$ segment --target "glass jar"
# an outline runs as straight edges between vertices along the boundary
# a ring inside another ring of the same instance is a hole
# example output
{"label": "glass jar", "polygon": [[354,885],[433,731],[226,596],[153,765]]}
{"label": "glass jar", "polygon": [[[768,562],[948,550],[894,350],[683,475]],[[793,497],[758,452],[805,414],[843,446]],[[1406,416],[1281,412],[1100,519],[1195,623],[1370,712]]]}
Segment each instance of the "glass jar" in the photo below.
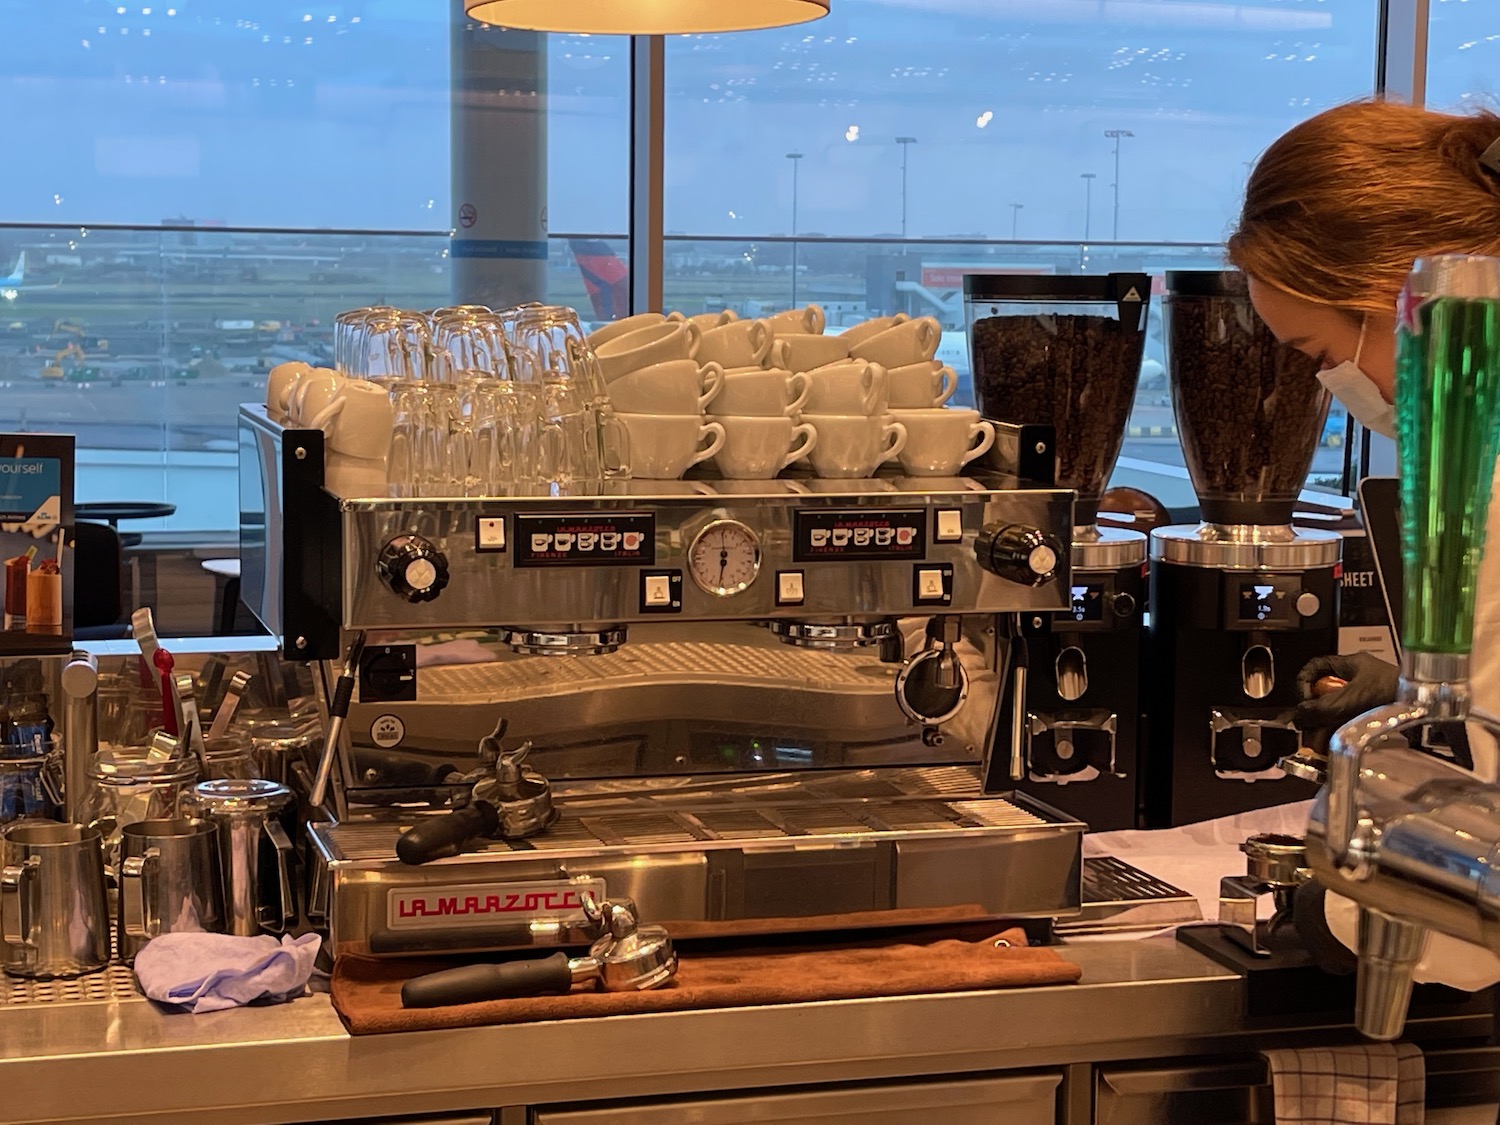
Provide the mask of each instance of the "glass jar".
{"label": "glass jar", "polygon": [[25,817],[55,819],[59,817],[63,803],[59,775],[62,756],[56,739],[47,742],[42,753],[16,754],[17,748],[7,747],[3,753],[13,756],[0,757],[0,825]]}
{"label": "glass jar", "polygon": [[118,748],[96,759],[89,769],[89,786],[79,818],[86,825],[97,825],[104,835],[107,860],[112,863],[118,858],[120,831],[124,825],[148,819],[169,819],[179,816],[183,797],[199,779],[198,763],[190,758],[152,760],[145,748]]}
{"label": "glass jar", "polygon": [[251,740],[241,735],[230,735],[204,740],[204,753],[208,766],[204,780],[215,779],[234,779],[245,780],[261,778]]}

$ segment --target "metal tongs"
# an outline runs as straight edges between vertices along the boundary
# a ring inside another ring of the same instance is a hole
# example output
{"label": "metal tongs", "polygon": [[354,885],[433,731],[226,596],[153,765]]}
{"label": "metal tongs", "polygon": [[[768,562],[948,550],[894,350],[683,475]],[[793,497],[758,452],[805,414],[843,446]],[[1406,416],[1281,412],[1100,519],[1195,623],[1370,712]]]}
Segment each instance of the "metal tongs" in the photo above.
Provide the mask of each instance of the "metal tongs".
{"label": "metal tongs", "polygon": [[541,833],[554,819],[550,782],[522,764],[532,745],[530,740],[507,752],[500,747],[509,725],[503,717],[492,733],[480,741],[478,751],[483,765],[459,778],[457,784],[472,786],[468,793],[455,798],[452,811],[444,815],[422,820],[401,836],[396,845],[397,857],[404,863],[415,866],[439,858],[461,854],[470,843],[478,839],[520,839]]}

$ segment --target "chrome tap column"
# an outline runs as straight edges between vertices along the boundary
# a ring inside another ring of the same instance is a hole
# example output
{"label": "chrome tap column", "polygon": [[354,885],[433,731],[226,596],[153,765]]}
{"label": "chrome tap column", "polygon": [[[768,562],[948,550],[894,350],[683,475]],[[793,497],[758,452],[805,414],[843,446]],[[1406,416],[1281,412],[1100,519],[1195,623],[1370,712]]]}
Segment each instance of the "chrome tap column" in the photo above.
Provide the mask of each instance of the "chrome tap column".
{"label": "chrome tap column", "polygon": [[1469,678],[1476,586],[1500,436],[1496,426],[1500,395],[1500,258],[1445,256],[1418,261],[1401,298],[1398,328],[1396,397],[1401,481],[1403,555],[1406,573],[1401,687],[1397,703],[1365,714],[1338,731],[1331,743],[1328,785],[1320,793],[1309,824],[1309,864],[1330,889],[1359,902],[1357,1025],[1370,1038],[1393,1039],[1401,1034],[1415,971],[1433,930],[1500,951],[1500,787],[1479,782],[1464,770],[1407,748],[1407,736],[1434,722],[1460,720],[1494,735],[1500,724],[1471,707]]}

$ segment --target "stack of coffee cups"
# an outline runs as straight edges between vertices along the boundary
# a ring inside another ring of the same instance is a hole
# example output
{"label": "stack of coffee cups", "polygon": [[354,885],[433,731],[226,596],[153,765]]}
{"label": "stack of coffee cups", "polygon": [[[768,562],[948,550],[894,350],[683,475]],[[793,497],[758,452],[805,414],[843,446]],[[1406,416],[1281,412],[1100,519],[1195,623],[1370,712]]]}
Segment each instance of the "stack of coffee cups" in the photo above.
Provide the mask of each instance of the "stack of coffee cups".
{"label": "stack of coffee cups", "polygon": [[387,460],[393,433],[393,410],[386,387],[359,379],[349,379],[333,370],[294,362],[271,368],[267,385],[267,413],[272,419],[291,427],[323,430],[327,447],[324,460],[325,485],[343,497],[384,497],[388,491]]}
{"label": "stack of coffee cups", "polygon": [[[722,324],[705,332],[699,350],[699,357],[709,356],[725,365],[723,388],[711,405],[712,417],[725,431],[725,443],[713,460],[725,479],[763,480],[772,478],[792,464],[807,457],[818,443],[815,429],[795,418],[807,398],[809,386],[806,376],[766,365],[777,333],[772,321],[758,320]],[[782,323],[787,328],[807,322],[781,313]],[[791,310],[795,316],[807,317],[810,310]],[[816,311],[821,326],[821,310]]]}
{"label": "stack of coffee cups", "polygon": [[633,475],[639,479],[679,479],[687,469],[717,454],[726,441],[723,426],[705,419],[704,409],[720,392],[725,375],[723,364],[699,357],[702,341],[708,333],[697,319],[677,318],[670,320],[658,313],[643,313],[606,325],[589,336],[612,406],[629,433]]}

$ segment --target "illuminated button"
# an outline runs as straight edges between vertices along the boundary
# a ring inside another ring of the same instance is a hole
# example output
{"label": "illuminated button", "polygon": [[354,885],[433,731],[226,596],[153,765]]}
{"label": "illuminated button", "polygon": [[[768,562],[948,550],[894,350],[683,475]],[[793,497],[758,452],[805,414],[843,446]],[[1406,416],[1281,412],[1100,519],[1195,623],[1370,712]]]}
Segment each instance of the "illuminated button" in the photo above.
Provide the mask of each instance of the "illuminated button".
{"label": "illuminated button", "polygon": [[918,600],[943,600],[945,594],[943,571],[936,569],[921,569],[918,573]]}
{"label": "illuminated button", "polygon": [[962,540],[963,536],[962,511],[957,509],[943,509],[937,511],[934,538],[936,542],[958,542]]}
{"label": "illuminated button", "polygon": [[644,580],[644,605],[649,606],[669,606],[672,600],[671,580],[669,575],[647,575]]}
{"label": "illuminated button", "polygon": [[506,521],[503,517],[479,517],[477,525],[477,546],[480,551],[504,551],[506,547]]}
{"label": "illuminated button", "polygon": [[805,599],[804,580],[804,574],[800,571],[785,571],[777,573],[777,605],[802,605]]}

